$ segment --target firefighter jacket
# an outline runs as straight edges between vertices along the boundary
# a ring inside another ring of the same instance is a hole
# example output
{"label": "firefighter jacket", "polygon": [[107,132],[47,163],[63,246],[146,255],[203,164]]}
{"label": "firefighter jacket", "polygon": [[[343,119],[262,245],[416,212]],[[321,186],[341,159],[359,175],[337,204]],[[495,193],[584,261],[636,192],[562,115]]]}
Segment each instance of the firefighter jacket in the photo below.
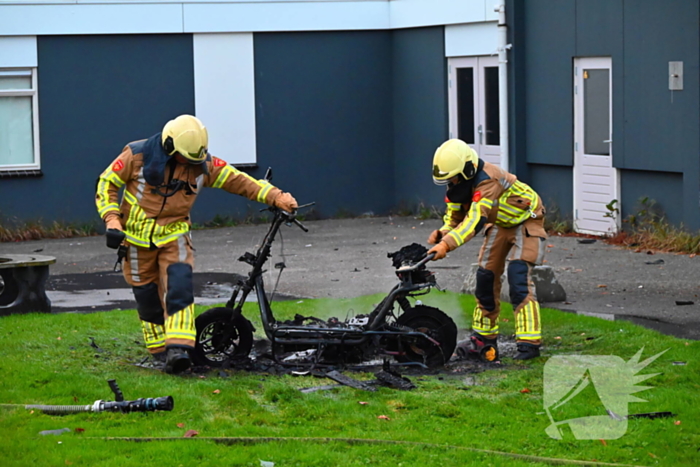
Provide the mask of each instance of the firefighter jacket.
{"label": "firefighter jacket", "polygon": [[[446,232],[442,241],[446,243],[451,251],[467,242],[481,230],[486,223],[505,228],[512,228],[531,218],[543,217],[543,206],[538,194],[528,185],[517,180],[516,176],[488,162],[481,161],[474,178],[455,185],[449,189],[445,200],[447,205],[444,223],[440,230]],[[543,232],[531,232],[535,236],[545,236]],[[462,194],[456,189],[461,186]]]}
{"label": "firefighter jacket", "polygon": [[[190,211],[200,190],[204,187],[219,188],[271,206],[281,191],[266,181],[256,179],[234,168],[223,160],[210,156],[201,165],[178,163],[175,157],[169,156],[162,150],[160,133],[148,139],[129,143],[112,163],[98,178],[96,192],[96,204],[99,214],[105,221],[114,216],[119,216],[128,242],[139,247],[160,247],[188,233],[191,228]],[[124,187],[121,203],[118,205],[118,191]]]}

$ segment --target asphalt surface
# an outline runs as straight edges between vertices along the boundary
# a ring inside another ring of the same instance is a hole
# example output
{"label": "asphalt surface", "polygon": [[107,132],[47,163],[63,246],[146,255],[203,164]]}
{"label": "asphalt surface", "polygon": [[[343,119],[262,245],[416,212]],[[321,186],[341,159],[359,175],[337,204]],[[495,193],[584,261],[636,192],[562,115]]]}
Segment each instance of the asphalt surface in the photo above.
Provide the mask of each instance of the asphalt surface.
{"label": "asphalt surface", "polygon": [[[696,273],[700,266],[700,257],[665,253],[637,252],[609,245],[600,240],[593,243],[580,243],[581,238],[554,236],[547,241],[546,264],[552,267],[567,296],[566,301],[542,304],[548,307],[574,312],[597,313],[609,319],[625,319],[678,337],[700,339],[700,282]],[[282,227],[282,235],[273,246],[273,255],[265,280],[268,292],[274,288],[286,298],[346,298],[389,291],[397,282],[388,254],[414,242],[424,244],[430,232],[442,225],[440,220],[420,220],[410,217],[373,217],[357,219],[336,219],[306,222],[309,232],[304,232],[295,226]],[[54,312],[86,312],[136,307],[131,292],[119,274],[112,271],[117,254],[106,247],[104,237],[81,238],[0,243],[0,254],[29,254],[54,256],[57,262],[51,266],[47,290]],[[236,260],[246,251],[255,252],[269,225],[262,224],[193,231],[193,238],[196,250],[195,291],[197,304],[225,303],[237,278],[247,274],[250,266]],[[482,239],[476,238],[440,261],[429,264],[436,273],[439,285],[448,290],[460,292],[465,277],[478,255]],[[282,261],[287,265],[277,283],[279,270],[271,266]]]}

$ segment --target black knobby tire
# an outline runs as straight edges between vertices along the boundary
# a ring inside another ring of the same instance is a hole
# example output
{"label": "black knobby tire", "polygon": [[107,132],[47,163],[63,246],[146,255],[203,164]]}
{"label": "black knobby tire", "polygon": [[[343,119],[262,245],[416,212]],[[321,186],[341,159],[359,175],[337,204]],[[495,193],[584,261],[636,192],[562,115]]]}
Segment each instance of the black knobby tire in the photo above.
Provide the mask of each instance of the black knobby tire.
{"label": "black knobby tire", "polygon": [[14,277],[14,273],[12,269],[5,269],[0,271],[0,306],[4,306],[9,305],[15,302],[19,295],[19,287],[17,282]]}
{"label": "black knobby tire", "polygon": [[197,333],[195,347],[191,353],[194,363],[198,365],[205,365],[213,367],[221,367],[230,359],[247,357],[251,350],[253,342],[253,326],[246,318],[238,313],[233,320],[234,312],[231,308],[220,307],[207,310],[194,319]]}
{"label": "black knobby tire", "polygon": [[418,305],[403,313],[397,320],[397,324],[424,333],[439,343],[439,347],[423,337],[416,337],[402,338],[402,347],[406,354],[395,356],[396,360],[403,363],[410,362],[420,362],[431,368],[442,366],[450,359],[456,347],[457,337],[457,327],[453,320],[439,309],[423,305]]}

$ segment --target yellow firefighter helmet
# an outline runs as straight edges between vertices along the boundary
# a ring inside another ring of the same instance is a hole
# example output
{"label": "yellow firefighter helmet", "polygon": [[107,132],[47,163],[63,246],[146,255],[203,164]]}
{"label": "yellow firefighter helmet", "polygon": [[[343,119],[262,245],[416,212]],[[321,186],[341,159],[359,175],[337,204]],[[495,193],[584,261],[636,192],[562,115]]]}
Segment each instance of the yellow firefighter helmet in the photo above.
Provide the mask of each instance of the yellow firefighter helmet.
{"label": "yellow firefighter helmet", "polygon": [[192,163],[201,163],[205,161],[207,156],[208,142],[208,133],[205,127],[200,120],[193,116],[185,114],[167,122],[162,131],[162,142],[165,152],[169,155],[173,155],[177,153]]}
{"label": "yellow firefighter helmet", "polygon": [[433,180],[438,185],[445,185],[453,178],[461,174],[467,180],[473,178],[476,173],[479,161],[477,153],[468,144],[461,140],[457,139],[450,139],[442,144],[436,151],[433,160]]}

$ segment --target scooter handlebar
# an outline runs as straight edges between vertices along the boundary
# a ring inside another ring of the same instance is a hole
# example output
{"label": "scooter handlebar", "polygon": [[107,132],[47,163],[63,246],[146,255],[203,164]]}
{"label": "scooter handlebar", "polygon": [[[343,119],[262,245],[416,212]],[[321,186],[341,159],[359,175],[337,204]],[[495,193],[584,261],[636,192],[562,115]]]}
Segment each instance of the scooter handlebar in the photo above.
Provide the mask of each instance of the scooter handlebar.
{"label": "scooter handlebar", "polygon": [[305,232],[308,232],[308,228],[305,227],[301,222],[296,219],[296,217],[298,210],[304,208],[315,205],[315,202],[311,202],[297,207],[293,212],[283,211],[285,210],[280,210],[280,212],[285,219],[286,222],[295,224]]}
{"label": "scooter handlebar", "polygon": [[414,271],[418,269],[424,265],[429,261],[434,258],[435,254],[436,253],[432,253],[421,259],[421,260],[410,266],[403,266],[398,269],[399,271],[404,272],[410,272]]}
{"label": "scooter handlebar", "polygon": [[308,232],[308,228],[307,228],[300,222],[296,219],[292,219],[294,220],[292,222],[295,224],[305,232]]}
{"label": "scooter handlebar", "polygon": [[431,253],[427,255],[413,266],[417,268],[420,267],[425,264],[434,258],[436,254],[435,253]]}

